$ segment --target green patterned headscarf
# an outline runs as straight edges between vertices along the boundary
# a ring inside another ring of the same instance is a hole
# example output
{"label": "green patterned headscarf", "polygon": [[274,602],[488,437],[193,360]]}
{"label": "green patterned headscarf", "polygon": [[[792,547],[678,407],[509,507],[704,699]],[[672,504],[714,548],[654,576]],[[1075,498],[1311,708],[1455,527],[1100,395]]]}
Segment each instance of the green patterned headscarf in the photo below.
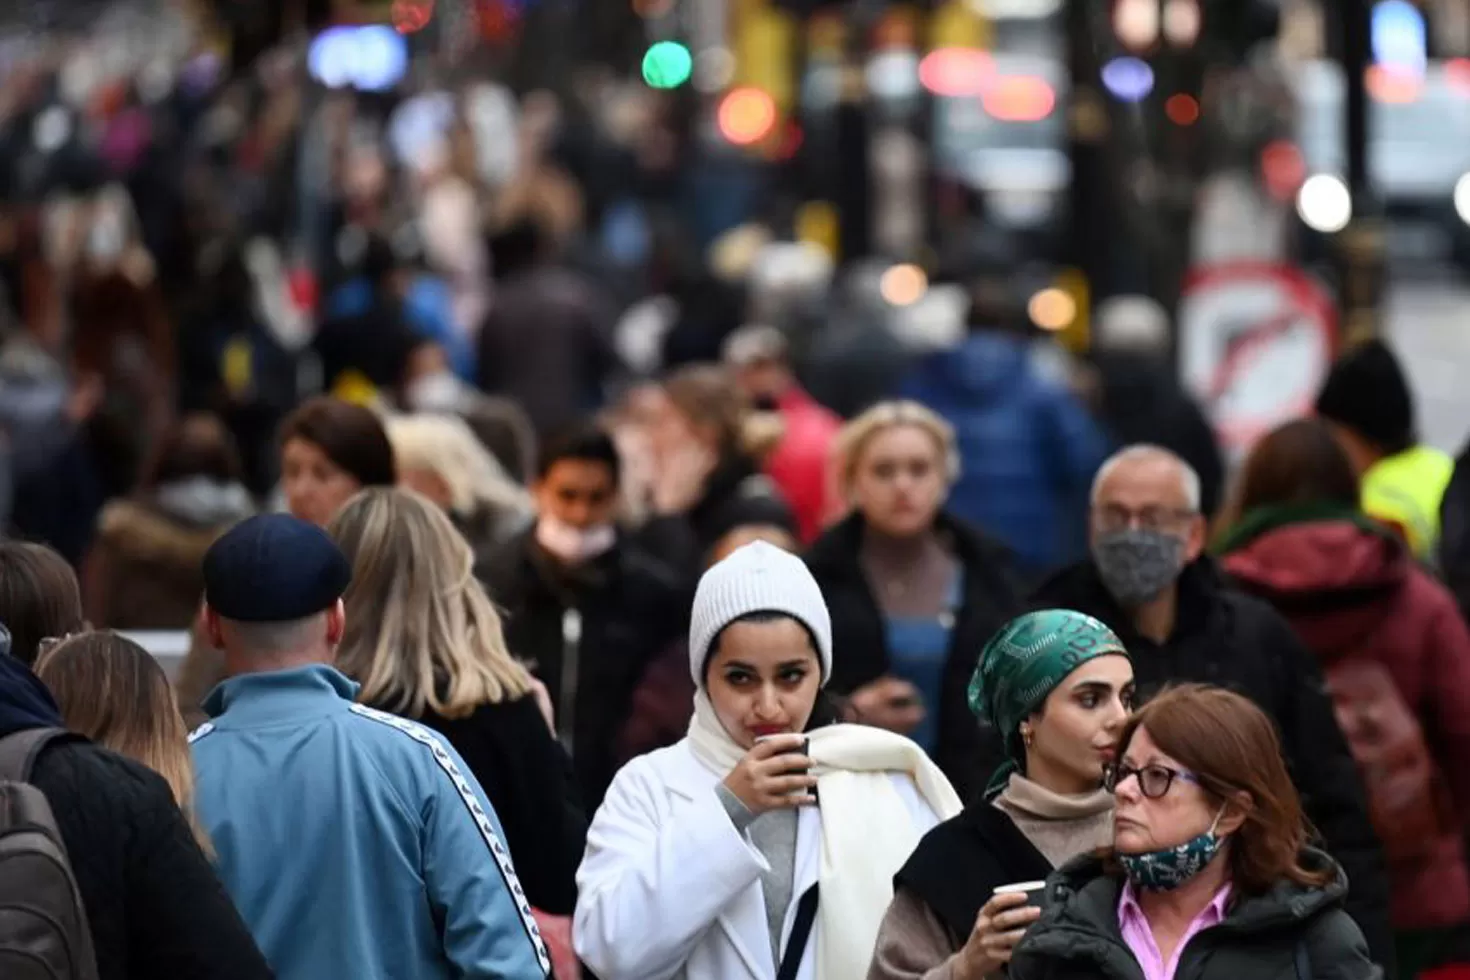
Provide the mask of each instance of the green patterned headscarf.
{"label": "green patterned headscarf", "polygon": [[1042,704],[1053,689],[1082,664],[1098,656],[1128,654],[1119,638],[1104,623],[1083,613],[1064,609],[1049,609],[1027,613],[1015,619],[998,631],[983,648],[968,690],[969,706],[978,719],[995,727],[1002,737],[1009,760],[997,770],[986,789],[987,799],[999,793],[1025,756],[1019,733],[1020,724]]}

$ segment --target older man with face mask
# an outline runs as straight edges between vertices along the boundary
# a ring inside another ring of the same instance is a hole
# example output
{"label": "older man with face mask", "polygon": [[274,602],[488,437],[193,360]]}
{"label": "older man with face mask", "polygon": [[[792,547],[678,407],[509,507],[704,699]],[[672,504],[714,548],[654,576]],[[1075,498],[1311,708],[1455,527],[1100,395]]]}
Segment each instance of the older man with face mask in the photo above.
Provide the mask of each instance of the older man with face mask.
{"label": "older man with face mask", "polygon": [[1368,938],[1373,956],[1392,976],[1393,948],[1389,929],[1388,886],[1381,851],[1368,818],[1362,786],[1333,712],[1319,667],[1283,619],[1267,605],[1232,588],[1205,554],[1206,524],[1200,513],[1200,479],[1182,459],[1162,447],[1140,444],[1121,449],[1100,468],[1092,485],[1089,521],[1090,559],[1053,575],[1032,598],[1038,608],[1071,608],[1090,614],[1112,628],[1132,654],[1139,695],[1144,700],[1167,683],[1200,682],[1232,688],[1254,700],[1277,723],[1296,784],[1302,792],[1308,815],[1323,836],[1328,849],[1345,867],[1353,884],[1347,908]]}

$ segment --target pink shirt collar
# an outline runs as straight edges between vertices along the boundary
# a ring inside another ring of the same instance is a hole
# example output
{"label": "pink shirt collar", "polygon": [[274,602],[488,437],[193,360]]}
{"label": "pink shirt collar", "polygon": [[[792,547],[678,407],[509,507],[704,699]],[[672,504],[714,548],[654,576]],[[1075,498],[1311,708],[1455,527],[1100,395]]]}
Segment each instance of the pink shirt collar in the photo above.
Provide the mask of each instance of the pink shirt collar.
{"label": "pink shirt collar", "polygon": [[1228,882],[1220,888],[1209,903],[1190,923],[1168,961],[1164,961],[1159,951],[1151,929],[1137,900],[1137,894],[1131,882],[1125,882],[1119,902],[1118,915],[1122,937],[1139,964],[1146,980],[1173,980],[1182,953],[1192,938],[1204,929],[1220,924],[1226,918],[1226,908],[1232,888]]}

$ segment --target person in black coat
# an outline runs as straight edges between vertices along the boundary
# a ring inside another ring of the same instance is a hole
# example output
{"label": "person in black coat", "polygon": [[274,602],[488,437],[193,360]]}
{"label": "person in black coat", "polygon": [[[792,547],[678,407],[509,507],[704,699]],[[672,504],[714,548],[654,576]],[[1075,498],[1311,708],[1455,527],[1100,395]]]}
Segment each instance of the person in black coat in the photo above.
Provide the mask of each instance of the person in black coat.
{"label": "person in black coat", "polygon": [[585,845],[587,823],[572,777],[569,757],[554,738],[528,671],[513,660],[505,645],[499,614],[472,573],[473,554],[444,511],[425,497],[387,488],[371,488],[353,497],[327,528],[353,566],[351,583],[343,596],[347,624],[337,656],[339,670],[361,683],[360,702],[417,721],[443,734],[464,759],[496,810],[528,901],[535,909],[555,915],[571,915],[576,901],[575,873]]}
{"label": "person in black coat", "polygon": [[687,634],[691,592],[670,569],[631,545],[613,524],[622,469],[612,438],[596,427],[569,432],[545,445],[533,490],[539,513],[535,525],[506,544],[475,572],[504,613],[507,645],[549,691],[558,737],[571,753],[578,788],[589,813],[597,808],[618,766],[617,741],[629,718],[633,693],[650,663]]}
{"label": "person in black coat", "polygon": [[1392,975],[1394,953],[1389,921],[1389,884],[1380,846],[1369,819],[1363,786],[1336,719],[1319,667],[1285,620],[1265,603],[1229,588],[1211,560],[1202,556],[1206,531],[1199,509],[1198,480],[1185,462],[1161,447],[1135,446],[1120,451],[1100,469],[1091,495],[1091,560],[1058,572],[1031,596],[1035,608],[1065,607],[1088,613],[1114,629],[1132,655],[1140,700],[1146,700],[1168,683],[1200,682],[1234,689],[1259,705],[1278,725],[1288,763],[1308,814],[1332,856],[1344,866],[1352,885],[1347,907],[1368,940],[1373,957]]}
{"label": "person in black coat", "polygon": [[[78,884],[92,935],[100,980],[267,980],[274,975],[197,843],[164,778],[144,766],[78,738],[48,745],[35,761],[31,779],[50,804]],[[9,654],[9,634],[0,627],[0,738],[31,729],[65,727],[59,711],[49,692],[24,664]]]}
{"label": "person in black coat", "polygon": [[1023,595],[1006,548],[940,508],[956,466],[952,429],[932,413],[917,404],[889,402],[873,408],[843,429],[837,444],[842,488],[855,505],[854,513],[819,537],[806,557],[832,612],[836,658],[829,690],[847,698],[850,718],[908,735],[930,753],[964,799],[970,800],[1002,756],[997,738],[978,727],[969,710],[966,691],[980,650],[994,632],[1022,608]]}

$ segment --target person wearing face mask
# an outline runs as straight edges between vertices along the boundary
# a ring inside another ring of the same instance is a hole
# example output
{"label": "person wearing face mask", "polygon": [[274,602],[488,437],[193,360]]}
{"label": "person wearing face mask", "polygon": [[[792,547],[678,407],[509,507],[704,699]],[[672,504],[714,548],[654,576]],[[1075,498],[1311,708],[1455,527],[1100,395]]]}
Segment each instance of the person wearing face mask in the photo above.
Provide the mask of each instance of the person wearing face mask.
{"label": "person wearing face mask", "polygon": [[1007,762],[992,776],[986,797],[926,835],[896,878],[896,896],[884,919],[868,980],[984,980],[1004,967],[1016,942],[1041,911],[1021,893],[994,893],[998,887],[1040,880],[1070,858],[1103,847],[1111,841],[1113,798],[1101,788],[1105,766],[1113,760],[1132,698],[1133,676],[1127,653],[1115,635],[1094,618],[1068,610],[1042,610],[1012,620],[986,644],[969,689],[974,715],[1006,734]]}
{"label": "person wearing face mask", "polygon": [[1283,759],[1272,720],[1246,698],[1216,687],[1185,685],[1166,692],[1137,713],[1122,731],[1120,761],[1110,768],[1104,785],[1116,795],[1113,847],[1108,857],[1083,856],[1048,880],[1042,917],[1016,947],[1009,968],[1009,980],[1078,980],[1100,976],[1152,980],[1377,980],[1384,972],[1371,961],[1362,932],[1342,907],[1349,880],[1335,860],[1310,845],[1301,801]]}
{"label": "person wearing face mask", "polygon": [[1200,513],[1198,478],[1178,456],[1157,446],[1135,445],[1118,452],[1101,467],[1093,483],[1089,523],[1092,559],[1057,573],[1031,597],[1037,608],[1064,607],[1086,612],[1113,628],[1132,654],[1140,696],[1147,699],[1167,683],[1196,682],[1226,686],[1248,696],[1279,728],[1285,755],[1311,820],[1332,856],[1343,864],[1353,885],[1346,906],[1367,937],[1374,959],[1392,973],[1394,950],[1390,927],[1389,884],[1382,849],[1370,821],[1363,786],[1334,713],[1318,663],[1280,614],[1262,601],[1231,588],[1204,550],[1207,529]]}
{"label": "person wearing face mask", "polygon": [[688,624],[688,593],[675,573],[628,542],[615,524],[622,468],[616,448],[607,432],[591,426],[569,432],[545,445],[531,489],[537,512],[534,522],[475,569],[494,601],[505,611],[507,646],[549,689],[558,736],[572,755],[579,790],[589,810],[600,802],[616,769],[616,738],[627,722],[634,691],[648,664],[677,642]]}
{"label": "person wearing face mask", "polygon": [[927,829],[960,810],[959,800],[943,775],[914,743],[898,735],[865,726],[822,724],[821,688],[833,670],[831,619],[819,588],[800,559],[762,540],[744,546],[703,574],[694,599],[688,643],[690,676],[697,688],[688,736],[676,744],[633,760],[619,772],[589,830],[587,850],[578,871],[573,936],[578,955],[603,980],[855,980],[867,967],[884,911],[892,897],[892,876]]}

